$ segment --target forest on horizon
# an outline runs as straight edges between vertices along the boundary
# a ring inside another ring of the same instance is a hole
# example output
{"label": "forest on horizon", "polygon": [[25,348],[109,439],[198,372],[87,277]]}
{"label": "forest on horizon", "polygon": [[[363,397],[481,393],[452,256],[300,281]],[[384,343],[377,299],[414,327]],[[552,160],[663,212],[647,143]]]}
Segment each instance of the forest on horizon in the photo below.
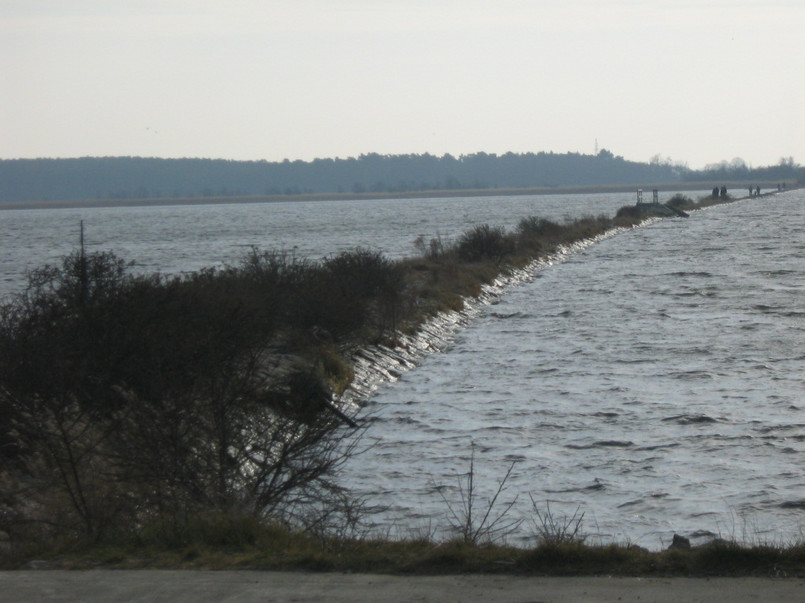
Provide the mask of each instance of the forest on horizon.
{"label": "forest on horizon", "polygon": [[544,187],[663,184],[693,182],[711,183],[755,180],[764,182],[805,181],[805,169],[789,157],[772,166],[752,168],[740,160],[711,165],[702,170],[695,170],[657,158],[648,163],[631,161],[604,149],[596,154],[539,152],[501,155],[481,153],[460,156],[421,154],[392,155],[364,154],[359,157],[272,162],[190,158],[176,159],[132,157],[104,157],[16,159],[0,160],[0,202],[187,198],[344,193],[401,193],[474,189],[508,189]]}

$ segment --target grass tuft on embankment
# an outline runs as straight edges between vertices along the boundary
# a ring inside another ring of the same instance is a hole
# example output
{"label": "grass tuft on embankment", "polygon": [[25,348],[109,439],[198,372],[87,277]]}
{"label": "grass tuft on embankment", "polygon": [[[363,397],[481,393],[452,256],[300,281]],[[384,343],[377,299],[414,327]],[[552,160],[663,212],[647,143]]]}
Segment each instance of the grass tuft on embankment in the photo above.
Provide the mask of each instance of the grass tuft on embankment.
{"label": "grass tuft on embankment", "polygon": [[259,522],[206,517],[180,540],[163,539],[156,535],[130,542],[108,543],[74,543],[52,549],[40,548],[4,555],[2,569],[19,569],[32,559],[39,560],[39,566],[64,569],[168,569],[321,571],[415,575],[464,574],[472,573],[547,576],[602,575],[633,576],[686,576],[691,577],[730,576],[805,577],[805,544],[780,545],[762,544],[747,546],[719,539],[699,547],[652,552],[629,544],[590,544],[577,540],[561,542],[538,541],[528,548],[488,542],[474,543],[458,539],[439,542],[424,538],[405,540],[324,536]]}

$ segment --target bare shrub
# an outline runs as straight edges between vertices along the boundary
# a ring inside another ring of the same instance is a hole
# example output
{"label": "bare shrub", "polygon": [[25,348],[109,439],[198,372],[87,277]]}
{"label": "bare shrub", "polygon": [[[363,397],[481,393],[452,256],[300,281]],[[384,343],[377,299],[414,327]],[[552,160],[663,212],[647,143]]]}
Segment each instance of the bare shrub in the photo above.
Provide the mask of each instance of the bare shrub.
{"label": "bare shrub", "polygon": [[535,516],[532,520],[538,540],[543,544],[567,544],[572,543],[583,544],[588,537],[581,532],[585,512],[580,512],[579,506],[571,516],[564,515],[560,517],[553,514],[550,508],[550,503],[546,502],[544,511],[540,510],[539,506],[531,496],[532,508]]}
{"label": "bare shrub", "polygon": [[433,237],[426,243],[425,238],[421,235],[415,240],[414,245],[419,253],[426,258],[432,261],[438,261],[446,252],[447,246],[441,235],[438,232],[435,237]]}
{"label": "bare shrub", "polygon": [[564,227],[558,223],[544,218],[534,216],[521,219],[518,225],[518,231],[522,236],[537,237],[542,237],[547,239],[560,237]]}
{"label": "bare shrub", "polygon": [[465,543],[477,544],[483,541],[493,541],[504,538],[515,531],[522,521],[507,517],[517,500],[517,496],[498,509],[498,500],[503,492],[515,466],[516,462],[512,463],[499,483],[494,495],[485,501],[480,509],[477,508],[479,502],[475,484],[475,447],[473,443],[469,470],[463,480],[459,480],[458,488],[460,497],[460,504],[456,505],[449,501],[441,488],[439,492],[449,511],[451,528],[456,532]]}

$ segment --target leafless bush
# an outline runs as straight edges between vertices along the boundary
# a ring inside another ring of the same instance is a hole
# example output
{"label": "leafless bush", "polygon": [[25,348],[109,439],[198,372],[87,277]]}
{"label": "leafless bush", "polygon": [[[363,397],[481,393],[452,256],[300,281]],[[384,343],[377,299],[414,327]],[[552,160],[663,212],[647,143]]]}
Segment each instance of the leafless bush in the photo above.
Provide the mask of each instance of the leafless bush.
{"label": "leafless bush", "polygon": [[554,515],[550,508],[550,503],[546,502],[544,511],[541,511],[535,500],[531,497],[532,508],[535,516],[532,520],[538,540],[544,544],[584,543],[587,536],[581,532],[585,512],[580,512],[579,506],[570,517],[563,515],[559,517]]}
{"label": "leafless bush", "polygon": [[438,261],[446,252],[447,246],[441,235],[438,232],[435,237],[433,237],[426,243],[424,236],[418,236],[413,245],[422,256],[432,261]]}
{"label": "leafless bush", "polygon": [[[479,501],[475,483],[475,447],[473,443],[469,471],[458,484],[460,502],[457,506],[449,500],[440,488],[439,492],[448,509],[451,528],[459,535],[463,542],[477,544],[482,541],[493,541],[504,538],[515,531],[523,520],[507,517],[517,500],[517,496],[498,507],[498,499],[503,493],[515,466],[515,461],[510,465],[492,497],[483,502]],[[479,503],[483,506],[479,509]]]}

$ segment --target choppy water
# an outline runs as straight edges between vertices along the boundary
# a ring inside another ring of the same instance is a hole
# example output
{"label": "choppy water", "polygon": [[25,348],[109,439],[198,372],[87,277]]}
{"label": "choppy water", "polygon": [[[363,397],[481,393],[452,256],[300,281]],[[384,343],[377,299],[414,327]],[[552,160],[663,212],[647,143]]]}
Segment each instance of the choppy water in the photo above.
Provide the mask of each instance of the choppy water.
{"label": "choppy water", "polygon": [[[251,204],[183,205],[159,207],[75,208],[40,210],[0,210],[0,296],[22,289],[26,272],[45,263],[53,263],[79,246],[80,221],[85,223],[87,250],[113,251],[123,258],[134,263],[136,270],[172,273],[191,271],[214,265],[237,262],[254,246],[264,249],[293,252],[302,257],[315,259],[361,246],[382,252],[395,258],[413,255],[416,237],[441,237],[446,243],[475,225],[485,223],[513,228],[522,218],[536,215],[557,220],[601,213],[611,216],[622,205],[633,202],[633,195],[612,193],[591,195],[557,195],[429,199],[289,202]],[[674,192],[660,192],[661,201],[671,197]]]}
{"label": "choppy water", "polygon": [[[374,505],[390,507],[377,521],[379,529],[411,534],[447,526],[447,497],[454,509],[462,508],[458,484],[467,471],[474,444],[477,504],[492,495],[512,461],[516,463],[502,500],[520,496],[509,517],[533,517],[532,498],[545,513],[547,501],[556,519],[584,511],[584,531],[606,541],[630,541],[653,549],[668,545],[674,532],[701,538],[712,534],[748,541],[789,541],[800,536],[805,517],[805,237],[805,194],[801,190],[766,199],[748,200],[695,213],[689,220],[669,219],[613,237],[546,269],[533,282],[513,288],[457,336],[450,350],[428,357],[421,366],[381,390],[370,400],[372,449],[348,467],[348,480]],[[536,532],[528,520],[512,538],[526,540]]]}
{"label": "choppy water", "polygon": [[[456,335],[449,350],[426,357],[422,365],[381,388],[368,402],[371,424],[366,441],[375,447],[347,465],[344,481],[385,513],[371,517],[379,531],[407,534],[437,531],[447,525],[445,496],[457,510],[461,505],[456,485],[467,469],[474,446],[478,503],[492,494],[511,463],[515,466],[502,500],[518,497],[509,517],[533,517],[531,498],[558,517],[584,511],[584,531],[603,540],[630,541],[653,549],[666,545],[674,532],[689,535],[713,533],[745,540],[787,541],[801,536],[805,509],[805,292],[805,190],[696,211],[689,220],[668,219],[614,236],[541,271],[534,281],[513,287]],[[313,258],[362,245],[396,257],[413,254],[416,236],[452,238],[479,222],[512,227],[523,217],[538,215],[556,219],[603,213],[611,215],[630,195],[599,195],[128,208],[0,211],[0,296],[20,290],[26,270],[57,259],[77,246],[79,220],[85,221],[89,249],[113,250],[142,270],[177,272],[238,260],[250,246],[288,250]],[[535,529],[527,520],[511,540],[527,541]]]}

